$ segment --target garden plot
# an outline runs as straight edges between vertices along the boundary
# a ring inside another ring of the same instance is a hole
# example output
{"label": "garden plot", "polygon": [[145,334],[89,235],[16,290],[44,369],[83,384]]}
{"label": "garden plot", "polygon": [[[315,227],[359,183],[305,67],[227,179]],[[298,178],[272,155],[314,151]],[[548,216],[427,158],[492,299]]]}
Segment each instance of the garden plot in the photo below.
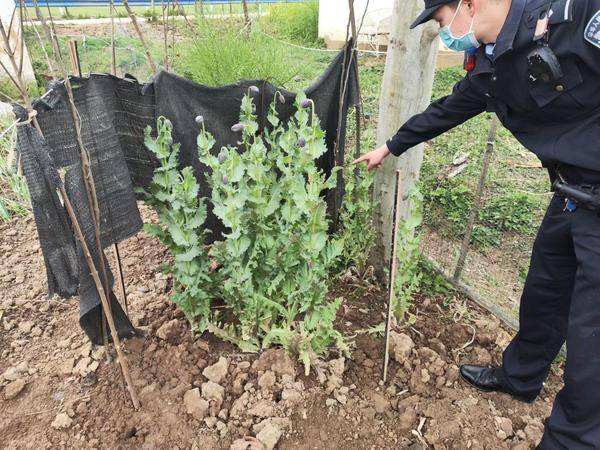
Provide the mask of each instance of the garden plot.
{"label": "garden plot", "polygon": [[[106,364],[101,349],[92,348],[78,326],[76,302],[46,299],[45,273],[31,218],[18,218],[0,225],[0,248],[4,257],[0,262],[0,368],[2,392],[0,403],[0,434],[5,448],[227,448],[243,436],[258,436],[266,443],[278,442],[279,448],[427,448],[525,449],[532,448],[542,431],[542,419],[550,412],[551,400],[559,385],[559,373],[553,373],[539,399],[532,405],[521,404],[503,395],[477,393],[457,380],[458,366],[461,362],[498,363],[501,350],[510,337],[497,320],[456,298],[447,302],[435,297],[420,297],[412,309],[415,324],[398,329],[387,386],[379,386],[383,338],[364,332],[382,322],[386,293],[368,282],[347,275],[338,278],[330,295],[344,298],[336,319],[337,328],[356,337],[356,346],[350,359],[337,359],[323,364],[320,377],[313,372],[306,378],[302,366],[277,349],[259,355],[240,352],[231,345],[210,337],[193,340],[186,319],[171,301],[172,280],[152,270],[166,259],[168,252],[157,240],[143,233],[122,244],[132,317],[147,335],[124,342],[142,404],[141,412],[133,412],[116,364]],[[158,223],[155,214],[147,207],[140,205],[145,222]]]}

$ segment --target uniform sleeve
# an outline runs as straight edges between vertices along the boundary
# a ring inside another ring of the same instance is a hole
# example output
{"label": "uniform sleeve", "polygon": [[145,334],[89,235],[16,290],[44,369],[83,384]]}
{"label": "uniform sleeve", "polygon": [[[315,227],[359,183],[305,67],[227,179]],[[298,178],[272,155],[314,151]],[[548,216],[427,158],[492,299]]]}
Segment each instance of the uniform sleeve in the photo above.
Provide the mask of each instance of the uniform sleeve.
{"label": "uniform sleeve", "polygon": [[425,111],[412,117],[399,129],[397,133],[386,142],[389,150],[394,156],[399,156],[409,149],[421,143],[429,140],[459,125],[484,111],[486,107],[486,100],[484,96],[473,89],[467,76],[455,85],[451,94],[430,104]]}

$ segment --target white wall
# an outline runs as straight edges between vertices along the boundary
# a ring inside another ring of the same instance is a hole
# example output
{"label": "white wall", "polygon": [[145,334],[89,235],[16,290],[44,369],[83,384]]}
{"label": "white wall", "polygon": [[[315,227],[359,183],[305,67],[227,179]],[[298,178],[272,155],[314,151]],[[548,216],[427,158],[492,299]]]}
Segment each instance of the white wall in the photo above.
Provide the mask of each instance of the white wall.
{"label": "white wall", "polygon": [[[319,0],[319,12],[318,35],[322,38],[329,44],[344,42],[346,37],[346,30],[349,14],[348,0]],[[362,31],[364,33],[370,33],[375,32],[378,24],[382,20],[392,15],[393,0],[358,0],[354,0],[354,7],[357,25],[359,26],[368,2],[368,8],[365,15]],[[366,42],[366,36],[359,35],[359,42]]]}
{"label": "white wall", "polygon": [[[0,0],[0,19],[7,33],[11,18],[15,6],[15,0]],[[13,21],[12,32],[10,36],[11,49],[17,47],[17,64],[19,64],[20,54],[20,44],[21,34],[19,18],[19,11],[17,10]],[[26,47],[24,45],[23,70],[23,79],[28,83],[35,79],[33,70]],[[10,61],[4,49],[4,44],[0,39],[0,60],[14,75]],[[8,77],[4,70],[0,66],[0,79],[7,79]]]}

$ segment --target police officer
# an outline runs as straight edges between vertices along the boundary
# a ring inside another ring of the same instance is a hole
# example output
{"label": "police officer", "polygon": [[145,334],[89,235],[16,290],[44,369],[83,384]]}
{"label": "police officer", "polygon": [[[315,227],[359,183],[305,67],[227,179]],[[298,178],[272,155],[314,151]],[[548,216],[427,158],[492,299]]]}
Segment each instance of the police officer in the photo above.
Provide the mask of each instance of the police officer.
{"label": "police officer", "polygon": [[[433,138],[484,111],[495,112],[503,125],[551,171],[552,177],[588,193],[600,192],[600,0],[425,0],[426,8],[410,28],[432,19],[439,23],[441,40],[451,49],[466,52],[468,73],[454,87],[452,94],[433,103],[422,113],[412,117],[382,146],[360,157],[355,163],[366,161],[369,169],[378,168],[389,153],[398,156],[417,144]],[[600,215],[592,206],[555,193],[534,243],[530,266],[521,299],[519,332],[504,352],[502,368],[490,368],[468,365],[461,366],[462,378],[479,390],[509,393],[521,401],[532,402],[539,394],[552,362],[566,340],[567,352],[563,389],[557,394],[539,449],[600,449]]]}

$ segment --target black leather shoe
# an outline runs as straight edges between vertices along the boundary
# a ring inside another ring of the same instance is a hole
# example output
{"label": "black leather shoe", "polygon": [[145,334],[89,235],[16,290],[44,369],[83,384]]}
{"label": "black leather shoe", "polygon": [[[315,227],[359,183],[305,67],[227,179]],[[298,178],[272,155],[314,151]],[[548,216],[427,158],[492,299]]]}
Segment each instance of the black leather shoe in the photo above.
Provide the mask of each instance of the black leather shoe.
{"label": "black leather shoe", "polygon": [[504,387],[498,376],[498,368],[491,367],[485,367],[473,365],[462,365],[460,368],[460,374],[462,379],[472,386],[481,391],[486,392],[500,392],[509,394],[517,400],[527,403],[532,403],[535,399],[535,397],[527,397],[519,395]]}

